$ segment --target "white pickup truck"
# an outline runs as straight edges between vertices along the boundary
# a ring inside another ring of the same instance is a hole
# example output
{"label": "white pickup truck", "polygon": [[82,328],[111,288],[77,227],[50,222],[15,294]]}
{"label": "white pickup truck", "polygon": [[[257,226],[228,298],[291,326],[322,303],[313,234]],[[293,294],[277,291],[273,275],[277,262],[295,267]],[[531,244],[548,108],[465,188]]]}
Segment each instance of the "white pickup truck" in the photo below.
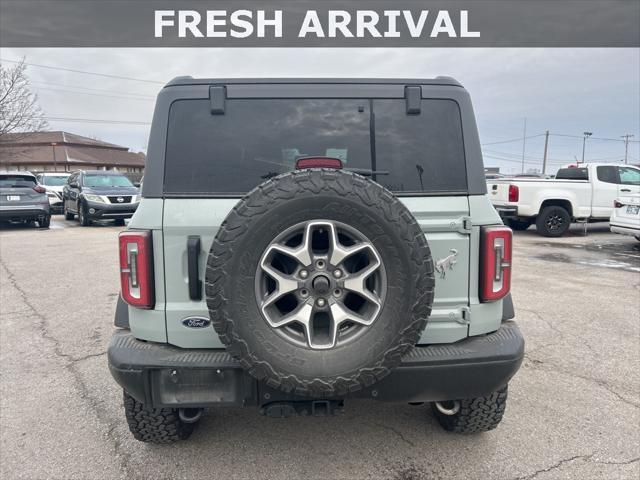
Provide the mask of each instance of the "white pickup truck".
{"label": "white pickup truck", "polygon": [[560,168],[555,179],[508,178],[488,180],[487,185],[489,196],[494,206],[505,222],[514,230],[524,230],[534,223],[539,234],[550,237],[557,237],[562,235],[574,221],[607,221],[612,212],[616,198],[633,194],[640,194],[640,169],[634,166],[591,163]]}

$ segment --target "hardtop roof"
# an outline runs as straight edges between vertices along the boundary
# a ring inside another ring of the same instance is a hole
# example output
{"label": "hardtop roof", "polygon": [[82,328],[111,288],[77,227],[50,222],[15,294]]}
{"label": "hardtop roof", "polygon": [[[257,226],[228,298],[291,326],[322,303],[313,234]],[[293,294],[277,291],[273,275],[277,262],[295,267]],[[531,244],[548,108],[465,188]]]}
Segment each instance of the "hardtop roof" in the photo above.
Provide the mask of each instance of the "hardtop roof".
{"label": "hardtop roof", "polygon": [[241,84],[361,84],[365,85],[388,84],[417,85],[428,85],[451,86],[464,87],[458,81],[451,77],[445,76],[440,76],[430,79],[384,79],[346,78],[342,79],[338,78],[246,78],[242,79],[196,78],[189,76],[181,76],[175,78],[165,85],[165,87],[175,86],[198,85]]}

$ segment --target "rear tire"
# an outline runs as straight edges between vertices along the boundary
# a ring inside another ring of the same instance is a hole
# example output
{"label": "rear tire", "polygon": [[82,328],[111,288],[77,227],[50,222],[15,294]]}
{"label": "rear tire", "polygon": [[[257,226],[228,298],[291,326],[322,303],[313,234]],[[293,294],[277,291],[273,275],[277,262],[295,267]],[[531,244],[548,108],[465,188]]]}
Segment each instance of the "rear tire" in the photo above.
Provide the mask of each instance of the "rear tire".
{"label": "rear tire", "polygon": [[193,431],[195,424],[182,422],[179,417],[178,410],[169,408],[155,409],[147,408],[143,404],[132,397],[125,391],[123,391],[125,415],[129,429],[136,440],[143,442],[159,444],[166,444],[187,439]]}
{"label": "rear tire", "polygon": [[523,231],[528,229],[531,224],[532,223],[530,219],[526,219],[514,218],[512,219],[508,219],[506,223],[512,230],[517,231]]}
{"label": "rear tire", "polygon": [[569,229],[571,222],[571,217],[566,209],[560,206],[553,205],[544,207],[536,219],[536,229],[539,234],[546,237],[560,237]]}
{"label": "rear tire", "polygon": [[[507,395],[507,385],[489,395],[456,401],[459,406],[459,410],[454,415],[447,415],[438,410],[434,402],[432,408],[435,416],[442,428],[447,431],[458,433],[471,434],[489,431],[497,427],[501,421],[506,407]],[[455,407],[455,402],[441,402],[447,408]]]}
{"label": "rear tire", "polygon": [[50,222],[51,216],[46,216],[48,217],[44,217],[44,219],[40,220],[38,220],[38,227],[41,229],[48,229],[50,226]]}

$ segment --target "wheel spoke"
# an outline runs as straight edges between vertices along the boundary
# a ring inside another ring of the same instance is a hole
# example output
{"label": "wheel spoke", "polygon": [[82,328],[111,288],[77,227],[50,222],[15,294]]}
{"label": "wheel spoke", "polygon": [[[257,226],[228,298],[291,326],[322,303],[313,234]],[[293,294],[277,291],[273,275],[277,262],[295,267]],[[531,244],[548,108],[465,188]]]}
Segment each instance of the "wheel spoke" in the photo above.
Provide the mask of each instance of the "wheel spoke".
{"label": "wheel spoke", "polygon": [[380,261],[376,258],[372,258],[372,263],[365,268],[355,274],[351,275],[344,280],[344,288],[359,295],[375,305],[378,309],[380,306],[380,299],[372,292],[367,288],[365,283],[368,277],[376,271],[380,265]]}
{"label": "wheel spoke", "polygon": [[267,298],[263,300],[262,305],[263,310],[283,296],[298,289],[298,281],[287,275],[275,269],[269,265],[263,262],[262,267],[263,271],[267,273],[277,284],[276,288]]}
{"label": "wheel spoke", "polygon": [[313,310],[313,306],[307,303],[304,303],[290,313],[276,321],[270,322],[273,328],[277,328],[282,327],[294,322],[297,322],[303,325],[307,338],[310,339],[310,328],[311,318]]}
{"label": "wheel spoke", "polygon": [[334,338],[337,333],[337,331],[342,323],[346,321],[352,321],[352,322],[367,326],[372,324],[375,317],[371,316],[367,319],[353,312],[347,308],[340,302],[335,302],[330,307],[331,314],[333,319],[333,330]]}
{"label": "wheel spoke", "polygon": [[277,252],[285,255],[297,261],[301,265],[306,267],[310,265],[312,261],[310,255],[308,246],[304,242],[299,248],[293,248],[278,244],[274,244],[269,247],[268,253]]}

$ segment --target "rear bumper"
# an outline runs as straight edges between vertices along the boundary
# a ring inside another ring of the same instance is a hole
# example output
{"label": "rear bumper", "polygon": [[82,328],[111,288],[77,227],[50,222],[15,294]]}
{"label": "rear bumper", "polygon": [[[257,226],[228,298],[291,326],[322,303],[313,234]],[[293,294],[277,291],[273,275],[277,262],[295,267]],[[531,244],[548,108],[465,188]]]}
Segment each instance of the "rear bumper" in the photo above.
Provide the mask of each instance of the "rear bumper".
{"label": "rear bumper", "polygon": [[626,235],[636,236],[640,236],[640,227],[635,228],[631,226],[627,225],[622,225],[610,224],[610,228],[611,232]]}
{"label": "rear bumper", "polygon": [[[182,349],[165,344],[157,344],[136,340],[128,330],[119,330],[114,333],[108,349],[109,368],[116,381],[137,400],[155,407],[199,407],[264,405],[272,402],[309,400],[272,389],[254,379],[244,371],[239,363],[224,350]],[[413,402],[439,401],[468,398],[489,394],[507,383],[520,367],[524,354],[524,340],[515,322],[504,322],[499,330],[491,334],[468,338],[454,344],[415,347],[403,357],[401,365],[385,378],[371,387],[352,394],[350,398],[371,398],[384,401]]]}
{"label": "rear bumper", "polygon": [[9,206],[0,206],[0,219],[7,220],[28,220],[33,219],[33,220],[50,215],[50,208],[48,204],[49,203],[41,205]]}

